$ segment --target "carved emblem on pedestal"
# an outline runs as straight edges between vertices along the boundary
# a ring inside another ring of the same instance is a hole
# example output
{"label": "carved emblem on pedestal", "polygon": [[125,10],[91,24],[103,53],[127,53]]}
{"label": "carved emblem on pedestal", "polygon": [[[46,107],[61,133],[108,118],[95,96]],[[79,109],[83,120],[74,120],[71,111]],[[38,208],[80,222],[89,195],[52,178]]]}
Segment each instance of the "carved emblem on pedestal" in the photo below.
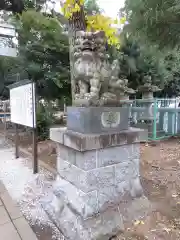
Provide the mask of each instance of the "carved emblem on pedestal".
{"label": "carved emblem on pedestal", "polygon": [[101,122],[103,126],[103,127],[108,128],[115,128],[119,125],[120,121],[120,112],[103,112],[101,116]]}

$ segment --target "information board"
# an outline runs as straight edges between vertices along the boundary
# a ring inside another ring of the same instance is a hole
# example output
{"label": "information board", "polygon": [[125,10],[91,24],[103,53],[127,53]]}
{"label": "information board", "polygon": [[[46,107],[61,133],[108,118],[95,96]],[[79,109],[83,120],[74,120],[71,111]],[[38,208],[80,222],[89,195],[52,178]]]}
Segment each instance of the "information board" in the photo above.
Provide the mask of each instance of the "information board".
{"label": "information board", "polygon": [[33,128],[37,127],[36,126],[36,117],[35,98],[35,84],[33,83],[29,83],[27,84],[15,87],[10,89],[10,100],[11,118],[11,122]]}

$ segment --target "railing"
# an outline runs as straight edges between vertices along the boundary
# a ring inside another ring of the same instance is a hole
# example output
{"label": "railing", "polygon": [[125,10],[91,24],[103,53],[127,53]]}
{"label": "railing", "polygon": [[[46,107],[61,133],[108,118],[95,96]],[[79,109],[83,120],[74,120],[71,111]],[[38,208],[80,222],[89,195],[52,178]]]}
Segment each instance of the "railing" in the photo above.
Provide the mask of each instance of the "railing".
{"label": "railing", "polygon": [[[130,107],[129,123],[131,127],[135,127],[145,129],[147,133],[145,140],[158,140],[167,138],[171,136],[175,136],[180,134],[180,99],[176,98],[177,99],[137,99],[132,101],[130,100],[125,102],[124,104]],[[8,123],[10,119],[9,101],[0,101],[0,118],[1,122]]]}
{"label": "railing", "polygon": [[133,101],[128,101],[127,103],[130,107],[130,119],[129,117],[130,126],[136,127],[144,129],[148,132],[148,137],[146,137],[150,140],[158,140],[173,136],[180,134],[180,101],[177,97],[177,99],[137,99]]}

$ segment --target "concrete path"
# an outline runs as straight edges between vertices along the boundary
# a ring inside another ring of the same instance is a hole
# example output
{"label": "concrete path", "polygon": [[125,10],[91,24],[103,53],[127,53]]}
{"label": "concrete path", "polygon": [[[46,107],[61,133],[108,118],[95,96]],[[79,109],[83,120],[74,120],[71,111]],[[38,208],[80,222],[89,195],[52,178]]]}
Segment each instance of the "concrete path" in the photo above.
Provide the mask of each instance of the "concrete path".
{"label": "concrete path", "polygon": [[34,233],[25,219],[22,215],[19,209],[13,201],[8,193],[8,192],[2,183],[1,181],[0,183],[0,239],[7,240],[37,240],[37,239]]}
{"label": "concrete path", "polygon": [[[14,217],[9,214],[11,217],[9,221],[11,226],[14,225],[16,230],[14,234],[18,234],[18,238],[5,236],[1,237],[2,231],[0,228],[0,240],[33,240],[37,239],[42,240],[64,240],[62,234],[53,223],[46,213],[42,207],[41,201],[47,199],[51,198],[53,194],[53,183],[56,175],[50,171],[43,165],[39,164],[39,174],[33,174],[31,156],[28,156],[26,153],[22,152],[20,158],[16,159],[14,154],[15,150],[14,146],[8,141],[0,135],[0,185],[1,187],[3,183],[9,194],[13,201],[14,201],[13,206],[18,206],[32,228],[35,233],[37,238],[34,235],[31,229],[26,222],[25,224],[23,220],[19,220],[21,219],[21,214]],[[9,210],[8,205],[6,208],[6,201],[7,200],[3,201],[1,190],[0,186],[0,197],[1,202],[4,202],[6,209],[5,214]],[[23,224],[27,226],[29,230],[25,230],[25,226],[23,226],[20,230],[19,225],[23,221]],[[2,188],[4,192],[4,187],[2,187]],[[30,231],[32,233],[27,233]],[[1,220],[1,214],[0,217]],[[0,224],[1,227],[1,221]]]}

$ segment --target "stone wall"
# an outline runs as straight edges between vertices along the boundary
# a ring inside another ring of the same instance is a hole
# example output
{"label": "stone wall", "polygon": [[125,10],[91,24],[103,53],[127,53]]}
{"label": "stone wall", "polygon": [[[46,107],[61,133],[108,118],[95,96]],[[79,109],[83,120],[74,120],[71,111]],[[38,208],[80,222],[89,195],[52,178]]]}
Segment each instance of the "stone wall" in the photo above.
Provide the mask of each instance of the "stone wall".
{"label": "stone wall", "polygon": [[[126,145],[103,149],[98,149],[89,151],[81,152],[59,144],[57,144],[57,152],[58,156],[57,161],[57,168],[60,177],[67,181],[58,181],[58,191],[56,187],[56,195],[59,196],[63,192],[68,192],[66,199],[69,205],[79,213],[84,218],[92,216],[96,213],[105,211],[109,207],[119,203],[119,202],[124,200],[128,197],[137,197],[142,195],[142,189],[139,180],[139,159],[140,155],[139,148],[139,142],[134,144]],[[72,201],[75,195],[81,201],[85,204],[81,204],[77,201]]]}

